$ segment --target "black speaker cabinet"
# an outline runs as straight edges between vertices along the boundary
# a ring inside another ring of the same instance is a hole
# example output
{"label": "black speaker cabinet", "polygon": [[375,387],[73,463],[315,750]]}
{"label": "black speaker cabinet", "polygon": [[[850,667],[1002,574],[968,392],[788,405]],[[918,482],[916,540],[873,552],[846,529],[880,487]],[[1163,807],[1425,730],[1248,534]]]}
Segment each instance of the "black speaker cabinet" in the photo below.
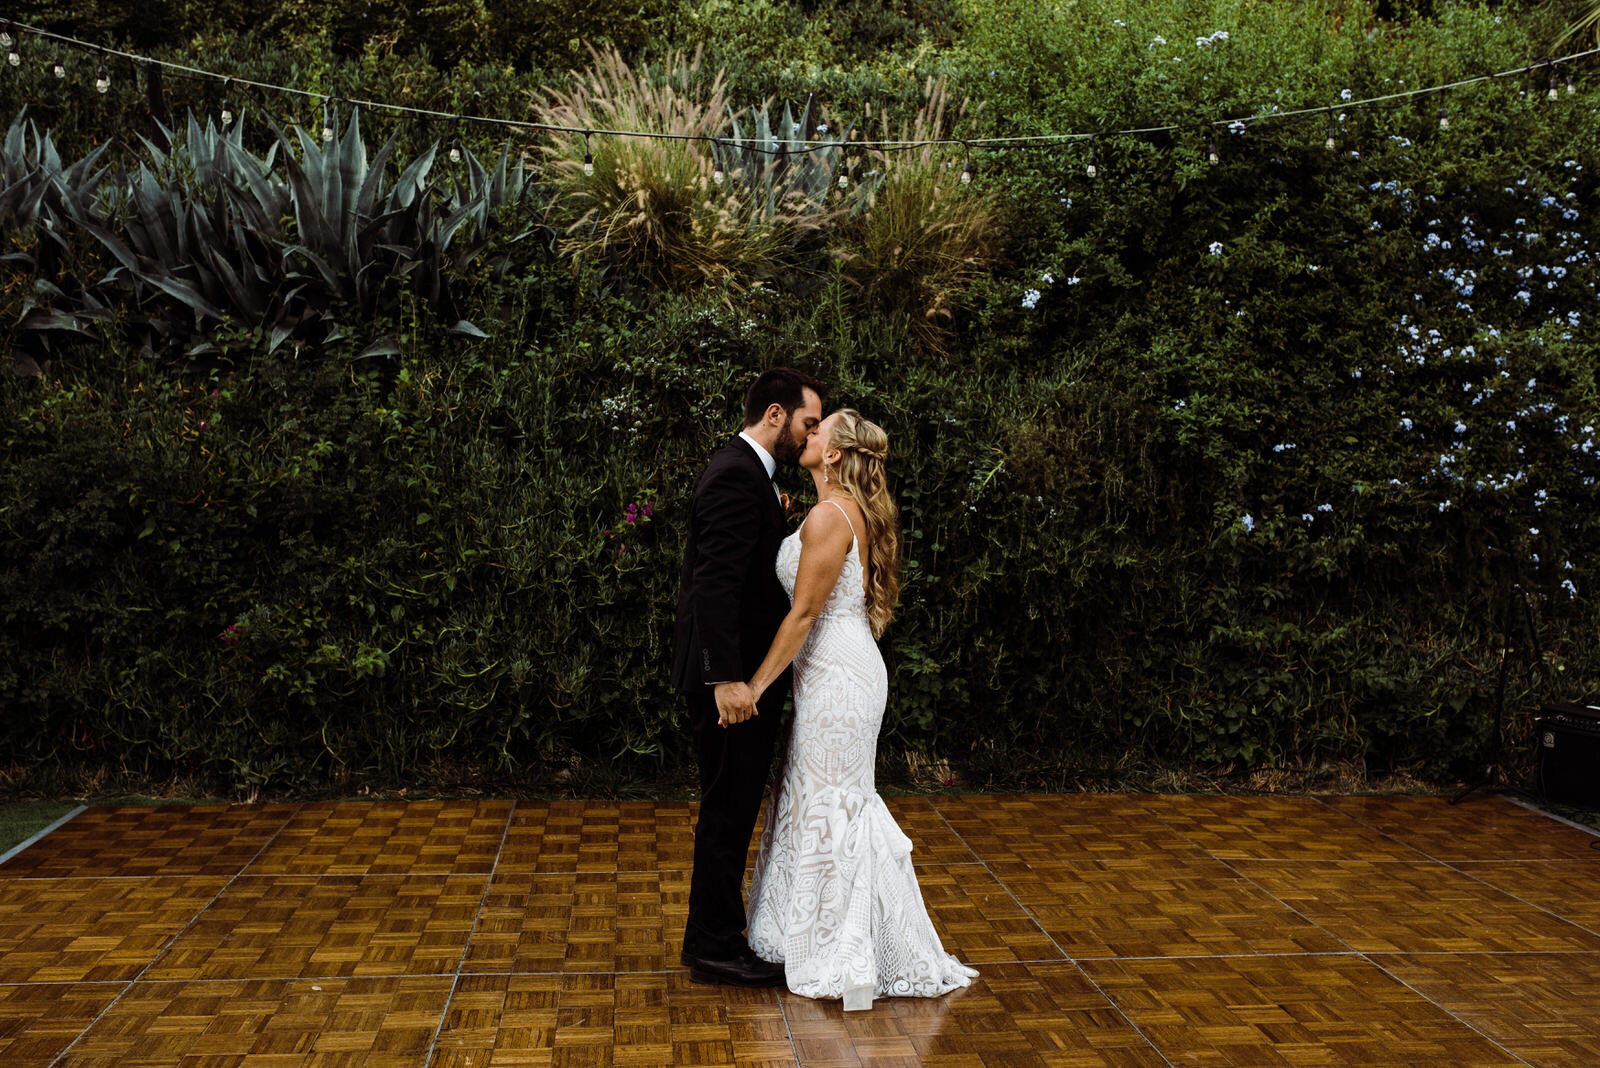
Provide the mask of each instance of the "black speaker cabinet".
{"label": "black speaker cabinet", "polygon": [[1600,706],[1580,704],[1555,703],[1544,707],[1535,722],[1539,792],[1548,800],[1600,809]]}

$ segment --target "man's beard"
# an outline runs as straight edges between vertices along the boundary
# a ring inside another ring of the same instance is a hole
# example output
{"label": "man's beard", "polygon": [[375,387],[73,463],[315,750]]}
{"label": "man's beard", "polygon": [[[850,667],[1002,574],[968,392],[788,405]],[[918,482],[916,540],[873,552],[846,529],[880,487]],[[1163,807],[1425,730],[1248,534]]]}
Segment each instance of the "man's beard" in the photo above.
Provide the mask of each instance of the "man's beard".
{"label": "man's beard", "polygon": [[791,431],[793,412],[789,412],[777,438],[774,444],[774,458],[780,464],[788,466],[796,466],[804,450],[803,444],[798,444],[794,442]]}

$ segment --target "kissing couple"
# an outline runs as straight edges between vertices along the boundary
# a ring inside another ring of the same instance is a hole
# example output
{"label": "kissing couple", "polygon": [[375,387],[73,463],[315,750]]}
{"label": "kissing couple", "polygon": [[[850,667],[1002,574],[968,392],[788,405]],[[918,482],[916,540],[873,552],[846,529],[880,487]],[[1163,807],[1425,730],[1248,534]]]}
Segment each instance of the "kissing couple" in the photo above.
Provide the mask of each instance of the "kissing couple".
{"label": "kissing couple", "polygon": [[[977,973],[946,953],[927,913],[911,862],[911,844],[875,789],[876,744],[887,701],[888,676],[876,642],[892,618],[899,590],[898,510],[887,484],[888,441],[884,430],[849,408],[822,415],[823,383],[800,371],[779,367],[763,372],[745,394],[743,431],[716,452],[697,484],[690,510],[674,636],[673,684],[686,693],[702,792],[682,958],[695,982],[780,987],[810,998],[842,999],[845,1010],[867,1009],[878,996],[935,997],[969,984]],[[745,861],[791,685],[795,710],[781,771],[772,792],[751,881],[748,918],[742,893]],[[800,466],[815,482],[817,502],[794,533],[788,534],[784,500],[773,479],[779,464]]]}

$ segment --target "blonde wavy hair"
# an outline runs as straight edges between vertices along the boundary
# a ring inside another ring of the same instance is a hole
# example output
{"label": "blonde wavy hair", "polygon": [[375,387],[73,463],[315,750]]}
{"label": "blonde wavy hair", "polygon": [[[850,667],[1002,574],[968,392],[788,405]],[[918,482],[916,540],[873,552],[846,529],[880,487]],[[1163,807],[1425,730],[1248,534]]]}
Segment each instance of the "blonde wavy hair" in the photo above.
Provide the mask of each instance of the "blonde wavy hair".
{"label": "blonde wavy hair", "polygon": [[852,409],[839,409],[827,448],[840,451],[840,459],[829,468],[840,490],[855,501],[863,513],[870,550],[866,581],[866,599],[868,618],[874,638],[880,637],[892,618],[900,590],[898,508],[887,484],[886,467],[889,454],[887,436],[884,430]]}

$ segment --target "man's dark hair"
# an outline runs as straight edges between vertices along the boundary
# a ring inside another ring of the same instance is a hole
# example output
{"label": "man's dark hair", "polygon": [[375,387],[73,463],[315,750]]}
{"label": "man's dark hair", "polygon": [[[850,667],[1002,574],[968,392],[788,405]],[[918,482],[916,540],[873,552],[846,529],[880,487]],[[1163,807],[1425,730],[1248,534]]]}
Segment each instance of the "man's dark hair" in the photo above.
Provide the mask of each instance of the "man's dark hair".
{"label": "man's dark hair", "polygon": [[748,390],[745,399],[744,425],[748,427],[758,423],[772,404],[779,404],[787,413],[792,413],[803,404],[803,390],[810,389],[825,398],[825,388],[819,380],[803,372],[787,367],[775,367],[761,374]]}

